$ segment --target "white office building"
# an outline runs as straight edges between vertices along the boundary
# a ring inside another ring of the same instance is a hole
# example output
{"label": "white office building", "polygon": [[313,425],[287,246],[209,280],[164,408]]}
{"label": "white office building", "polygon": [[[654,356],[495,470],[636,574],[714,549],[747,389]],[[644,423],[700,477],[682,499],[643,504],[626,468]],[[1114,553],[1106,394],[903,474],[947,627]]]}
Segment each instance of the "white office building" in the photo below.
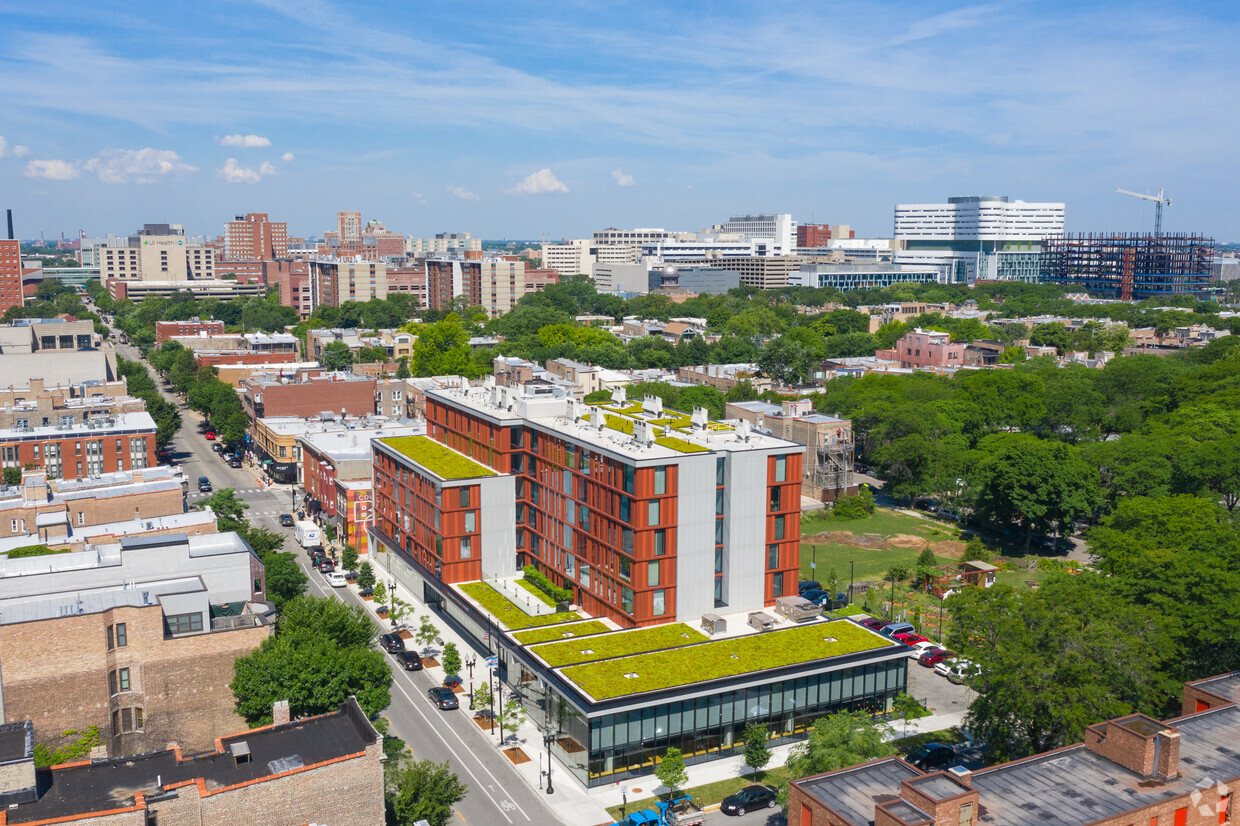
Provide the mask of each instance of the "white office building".
{"label": "white office building", "polygon": [[796,253],[797,225],[790,214],[758,214],[752,215],[734,216],[722,224],[715,227],[715,231],[726,234],[734,234],[743,239],[768,239],[772,247],[771,255],[792,255]]}
{"label": "white office building", "polygon": [[1031,203],[1010,200],[1005,196],[950,197],[945,204],[897,204],[894,215],[894,238],[902,247],[895,256],[896,264],[939,267],[943,283],[972,283],[979,279],[1035,282],[1039,280],[1039,260],[1043,239],[1064,233],[1064,203]]}
{"label": "white office building", "polygon": [[580,274],[593,275],[593,266],[595,262],[594,246],[589,239],[573,239],[557,243],[545,243],[541,244],[542,256],[542,267],[554,269],[563,277],[570,277]]}

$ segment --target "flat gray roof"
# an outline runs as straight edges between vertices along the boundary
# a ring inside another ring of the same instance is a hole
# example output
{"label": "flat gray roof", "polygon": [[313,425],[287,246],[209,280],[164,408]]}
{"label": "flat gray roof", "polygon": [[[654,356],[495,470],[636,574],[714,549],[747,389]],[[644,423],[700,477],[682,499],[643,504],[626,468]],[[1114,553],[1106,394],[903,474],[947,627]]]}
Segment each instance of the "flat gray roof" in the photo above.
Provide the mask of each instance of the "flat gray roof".
{"label": "flat gray roof", "polygon": [[1194,682],[1192,685],[1240,704],[1240,671]]}
{"label": "flat gray roof", "polygon": [[920,776],[921,772],[895,758],[889,758],[852,768],[794,782],[855,825],[873,826],[875,804],[898,801],[900,785],[903,780]]}

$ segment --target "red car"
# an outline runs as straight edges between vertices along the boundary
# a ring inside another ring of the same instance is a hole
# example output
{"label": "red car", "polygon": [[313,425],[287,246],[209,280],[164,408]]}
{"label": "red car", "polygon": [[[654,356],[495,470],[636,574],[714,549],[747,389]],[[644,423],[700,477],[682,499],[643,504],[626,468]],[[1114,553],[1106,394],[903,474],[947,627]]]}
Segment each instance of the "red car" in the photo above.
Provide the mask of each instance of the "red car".
{"label": "red car", "polygon": [[867,619],[859,621],[859,624],[876,631],[886,626],[891,624],[891,622],[873,618],[867,618]]}
{"label": "red car", "polygon": [[216,436],[215,432],[208,430],[204,435],[207,440],[215,440]]}
{"label": "red car", "polygon": [[946,659],[957,656],[954,653],[941,648],[927,650],[920,658],[919,656],[918,663],[925,667],[932,667]]}
{"label": "red car", "polygon": [[929,642],[928,638],[911,632],[907,632],[894,635],[892,638],[908,646],[913,646],[921,642]]}

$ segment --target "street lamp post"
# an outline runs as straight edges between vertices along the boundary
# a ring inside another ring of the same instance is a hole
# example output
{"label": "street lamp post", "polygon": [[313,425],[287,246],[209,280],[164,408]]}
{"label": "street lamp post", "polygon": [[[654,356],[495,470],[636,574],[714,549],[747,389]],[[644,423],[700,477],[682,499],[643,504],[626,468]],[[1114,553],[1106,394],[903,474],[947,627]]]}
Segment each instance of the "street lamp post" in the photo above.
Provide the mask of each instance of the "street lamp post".
{"label": "street lamp post", "polygon": [[491,728],[491,734],[495,733],[494,695],[494,690],[492,686],[492,672],[488,669],[488,685],[491,690],[489,692],[489,709]]}
{"label": "street lamp post", "polygon": [[850,582],[848,596],[850,605],[854,603],[854,580],[855,560],[850,560]]}
{"label": "street lamp post", "polygon": [[497,691],[496,706],[499,711],[499,726],[499,744],[501,748],[504,741],[503,721],[502,717],[503,709],[503,704],[502,693],[503,689],[502,682],[497,676],[496,682],[497,686]]}
{"label": "street lamp post", "polygon": [[466,660],[465,664],[468,669],[470,684],[469,694],[470,710],[474,710],[474,695],[472,670],[476,663],[476,657],[471,654],[470,659]]}
{"label": "street lamp post", "polygon": [[551,768],[552,758],[551,746],[555,742],[555,738],[550,732],[544,733],[544,745],[548,756],[547,773],[547,780],[546,793],[549,795],[553,793]]}

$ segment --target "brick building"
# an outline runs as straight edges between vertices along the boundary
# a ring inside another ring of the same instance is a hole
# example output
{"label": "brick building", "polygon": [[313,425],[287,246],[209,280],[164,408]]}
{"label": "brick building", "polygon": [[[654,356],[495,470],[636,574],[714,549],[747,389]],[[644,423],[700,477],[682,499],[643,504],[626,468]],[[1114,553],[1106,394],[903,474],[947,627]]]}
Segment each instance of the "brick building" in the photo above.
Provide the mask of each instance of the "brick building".
{"label": "brick building", "polygon": [[[381,826],[384,822],[384,757],[381,738],[352,697],[332,713],[290,721],[287,704],[276,704],[274,725],[222,736],[207,746],[206,754],[191,754],[179,744],[137,756],[65,764],[35,771],[32,754],[15,747],[6,750],[24,755],[13,762],[18,771],[0,776],[0,801],[11,795],[12,807],[0,813],[0,824],[88,824],[92,826],[229,826],[292,826],[311,822],[339,826]],[[2,742],[16,745],[24,732],[15,732]],[[0,750],[0,760],[10,756]]]}
{"label": "brick building", "polygon": [[574,593],[574,601],[591,615],[608,617],[623,627],[663,623],[716,611],[758,610],[795,589],[799,565],[801,445],[707,420],[705,408],[686,414],[666,410],[655,396],[630,406],[619,389],[613,406],[586,407],[566,392],[545,385],[468,387],[462,380],[456,389],[426,389],[427,437],[403,450],[384,440],[375,444],[376,522],[371,535],[391,552],[386,563],[408,565],[406,575],[432,582],[454,583],[506,575],[530,563]]}
{"label": "brick building", "polygon": [[309,262],[305,260],[284,260],[275,262],[275,272],[269,271],[268,283],[274,283],[278,286],[281,305],[295,308],[303,320],[309,317],[313,309],[309,278]]}
{"label": "brick building", "polygon": [[0,240],[0,313],[7,310],[11,307],[19,307],[24,306],[24,299],[22,287],[22,271],[20,241],[11,239]]}
{"label": "brick building", "polygon": [[1233,823],[1234,793],[1240,783],[1240,753],[1233,747],[1240,730],[1240,672],[1191,683],[1184,688],[1184,716],[1162,722],[1138,713],[1086,727],[1084,743],[973,772],[959,767],[927,774],[895,757],[793,781],[789,788],[788,826],[931,826],[1040,826],[1047,823],[1089,826],[1201,826]]}
{"label": "brick building", "polygon": [[854,446],[851,420],[815,412],[810,399],[784,401],[780,406],[760,401],[725,403],[725,419],[743,419],[758,428],[807,447],[803,468],[802,495],[825,502],[833,502],[841,496],[857,494],[858,484],[853,474]]}
{"label": "brick building", "polygon": [[228,687],[234,658],[252,652],[270,632],[271,606],[265,602],[264,566],[236,533],[196,536],[174,535],[123,539],[119,544],[92,546],[81,552],[0,560],[0,640],[5,722],[32,720],[38,741],[58,737],[62,731],[97,725],[112,754],[139,753],[174,742],[190,752],[208,748],[217,736],[245,725],[234,711],[235,699]]}
{"label": "brick building", "polygon": [[71,479],[100,475],[107,472],[145,468],[156,465],[155,448],[156,425],[151,415],[144,411],[121,413],[111,416],[90,419],[86,424],[36,426],[32,424],[0,430],[0,466],[24,468],[28,465],[45,470],[49,477]]}
{"label": "brick building", "polygon": [[[271,222],[266,213],[251,213],[237,216],[225,226],[225,257],[231,261],[268,261],[280,258],[286,258],[288,254],[288,231],[286,222]],[[217,262],[217,269],[220,273],[229,271],[230,262]]]}
{"label": "brick building", "polygon": [[243,408],[253,422],[265,417],[291,416],[305,418],[329,411],[350,416],[373,414],[375,403],[375,380],[346,373],[327,373],[309,377],[301,381],[288,383],[266,377],[252,376],[241,384]]}
{"label": "brick building", "polygon": [[900,339],[893,348],[886,350],[878,350],[875,354],[875,358],[899,361],[901,368],[943,368],[960,367],[964,365],[964,356],[966,344],[962,342],[951,342],[949,333],[932,330],[924,330],[917,328]]}
{"label": "brick building", "polygon": [[175,337],[190,337],[223,336],[225,332],[224,322],[214,320],[202,320],[196,317],[190,320],[180,321],[156,321],[155,326],[155,342],[157,347],[167,341]]}
{"label": "brick building", "polygon": [[342,258],[319,259],[309,262],[310,305],[312,310],[320,305],[338,307],[349,301],[363,302],[377,298],[387,298],[386,264],[354,257],[346,259]]}
{"label": "brick building", "polygon": [[0,389],[0,429],[21,427],[82,424],[90,420],[114,416],[119,413],[145,411],[145,402],[127,394],[127,383],[123,378],[116,381],[47,387],[43,379],[31,378],[25,386],[11,386]]}
{"label": "brick building", "polygon": [[524,262],[513,257],[489,257],[474,259],[426,259],[427,307],[438,310],[446,309],[454,298],[463,297],[469,306],[482,306],[492,319],[509,311],[526,292]]}
{"label": "brick building", "polygon": [[855,238],[855,231],[846,225],[833,225],[798,224],[796,228],[796,247],[801,248],[818,248],[827,247],[832,240],[847,239]]}

